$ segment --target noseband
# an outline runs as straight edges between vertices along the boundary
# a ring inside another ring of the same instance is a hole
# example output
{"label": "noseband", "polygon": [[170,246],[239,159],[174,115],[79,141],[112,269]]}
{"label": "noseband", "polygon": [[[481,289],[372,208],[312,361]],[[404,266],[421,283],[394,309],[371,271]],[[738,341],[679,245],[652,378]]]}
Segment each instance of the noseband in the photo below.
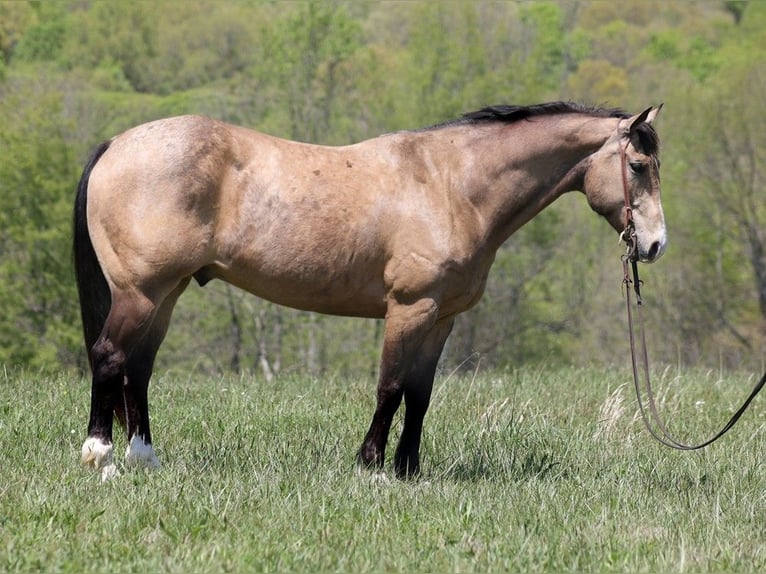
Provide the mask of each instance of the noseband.
{"label": "noseband", "polygon": [[[638,274],[638,254],[635,224],[633,219],[628,186],[626,151],[628,143],[620,147],[620,159],[626,218],[626,225],[619,238],[627,244],[626,252],[621,256],[623,271],[623,283],[625,287],[629,337],[633,377],[637,400],[644,424],[652,436],[663,445],[679,450],[688,451],[701,449],[716,441],[729,431],[737,422],[755,397],[766,384],[766,372],[761,378],[743,404],[718,433],[703,442],[696,444],[686,444],[676,439],[667,429],[666,425],[658,412],[649,374],[649,362],[642,309],[643,305],[640,289],[642,283]],[[642,397],[641,384],[638,365],[631,297],[631,286],[635,294],[639,327],[638,332],[641,344],[642,368],[646,389],[646,406]],[[628,261],[631,265],[632,277],[629,271]]]}

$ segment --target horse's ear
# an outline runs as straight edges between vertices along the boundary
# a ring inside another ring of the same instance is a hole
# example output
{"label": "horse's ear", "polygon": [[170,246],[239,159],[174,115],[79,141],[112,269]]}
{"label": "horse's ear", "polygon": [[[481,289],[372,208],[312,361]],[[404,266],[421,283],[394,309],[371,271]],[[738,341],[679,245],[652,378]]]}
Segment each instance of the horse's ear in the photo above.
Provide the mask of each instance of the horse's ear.
{"label": "horse's ear", "polygon": [[656,108],[650,107],[640,113],[628,118],[621,120],[619,127],[622,134],[627,135],[633,132],[637,127],[643,123],[651,123],[657,115],[662,107],[662,104]]}
{"label": "horse's ear", "polygon": [[650,110],[645,120],[644,121],[649,124],[651,124],[655,119],[661,110],[664,104],[661,103],[660,105],[655,108],[650,108]]}
{"label": "horse's ear", "polygon": [[653,108],[650,107],[638,114],[628,119],[629,124],[628,133],[632,133],[639,125],[647,121],[648,116],[652,112]]}

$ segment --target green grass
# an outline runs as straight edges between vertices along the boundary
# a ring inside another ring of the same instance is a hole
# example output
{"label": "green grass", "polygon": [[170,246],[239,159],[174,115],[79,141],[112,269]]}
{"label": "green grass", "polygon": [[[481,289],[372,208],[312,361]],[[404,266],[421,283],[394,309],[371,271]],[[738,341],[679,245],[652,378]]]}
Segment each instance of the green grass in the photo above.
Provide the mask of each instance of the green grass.
{"label": "green grass", "polygon": [[[163,468],[159,471],[123,472],[119,479],[105,484],[78,466],[88,412],[89,383],[67,374],[0,373],[0,572],[235,572],[258,571],[319,572],[564,572],[752,572],[766,569],[766,485],[764,431],[766,409],[761,397],[727,438],[699,453],[677,453],[655,443],[638,421],[627,369],[540,369],[461,377],[438,376],[422,449],[423,476],[415,481],[398,481],[389,468],[383,474],[356,470],[354,457],[373,410],[374,387],[371,381],[291,376],[271,382],[243,377],[212,380],[175,374],[160,375],[151,388],[154,439]],[[755,381],[740,375],[658,373],[664,411],[680,435],[694,441],[718,429]],[[126,446],[121,436],[115,444],[119,462]]]}

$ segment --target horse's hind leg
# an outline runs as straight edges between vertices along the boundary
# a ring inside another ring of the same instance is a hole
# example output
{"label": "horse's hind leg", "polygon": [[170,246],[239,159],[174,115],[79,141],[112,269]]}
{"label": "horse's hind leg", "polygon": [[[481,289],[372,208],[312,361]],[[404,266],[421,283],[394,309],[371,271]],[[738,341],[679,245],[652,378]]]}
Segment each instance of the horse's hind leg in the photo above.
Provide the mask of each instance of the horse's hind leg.
{"label": "horse's hind leg", "polygon": [[128,358],[126,370],[126,379],[122,390],[123,401],[117,405],[115,412],[125,428],[128,442],[125,458],[126,467],[158,468],[160,465],[153,448],[150,428],[148,402],[148,386],[157,352],[165,336],[176,301],[190,281],[186,279],[162,302],[147,333],[136,346]]}
{"label": "horse's hind leg", "polygon": [[82,448],[82,464],[101,471],[103,479],[107,479],[116,474],[116,468],[112,462],[112,439],[113,413],[117,404],[123,400],[123,392],[127,371],[127,359],[131,351],[141,339],[151,325],[155,314],[155,305],[149,298],[136,291],[122,292],[112,292],[112,305],[101,333],[91,350],[91,361],[93,374],[92,385],[91,406],[87,438]]}

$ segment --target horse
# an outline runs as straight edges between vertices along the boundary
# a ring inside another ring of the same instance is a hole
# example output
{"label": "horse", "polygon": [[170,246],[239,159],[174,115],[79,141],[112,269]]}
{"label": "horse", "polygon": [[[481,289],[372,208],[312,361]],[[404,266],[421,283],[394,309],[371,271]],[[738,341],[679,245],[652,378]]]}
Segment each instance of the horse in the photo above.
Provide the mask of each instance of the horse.
{"label": "horse", "polygon": [[637,115],[570,102],[552,102],[527,106],[505,105],[488,107],[430,127],[390,133],[341,147],[290,141],[206,117],[189,115],[162,119],[134,127],[98,146],[84,167],[74,202],[74,261],[85,344],[92,373],[90,416],[80,461],[106,480],[119,474],[113,459],[113,423],[115,415],[126,431],[125,467],[155,468],[160,465],[152,445],[147,395],[155,357],[166,333],[175,303],[193,278],[201,286],[217,278],[264,299],[293,308],[325,314],[385,319],[375,410],[357,456],[358,464],[373,470],[383,468],[388,437],[395,413],[404,400],[403,426],[393,460],[394,475],[406,479],[420,473],[419,447],[437,364],[456,316],[480,301],[496,252],[506,239],[566,191],[581,191],[592,209],[622,234],[631,215],[637,260],[655,262],[666,250],[666,230],[660,195],[658,135],[652,124],[662,106],[648,108]]}

